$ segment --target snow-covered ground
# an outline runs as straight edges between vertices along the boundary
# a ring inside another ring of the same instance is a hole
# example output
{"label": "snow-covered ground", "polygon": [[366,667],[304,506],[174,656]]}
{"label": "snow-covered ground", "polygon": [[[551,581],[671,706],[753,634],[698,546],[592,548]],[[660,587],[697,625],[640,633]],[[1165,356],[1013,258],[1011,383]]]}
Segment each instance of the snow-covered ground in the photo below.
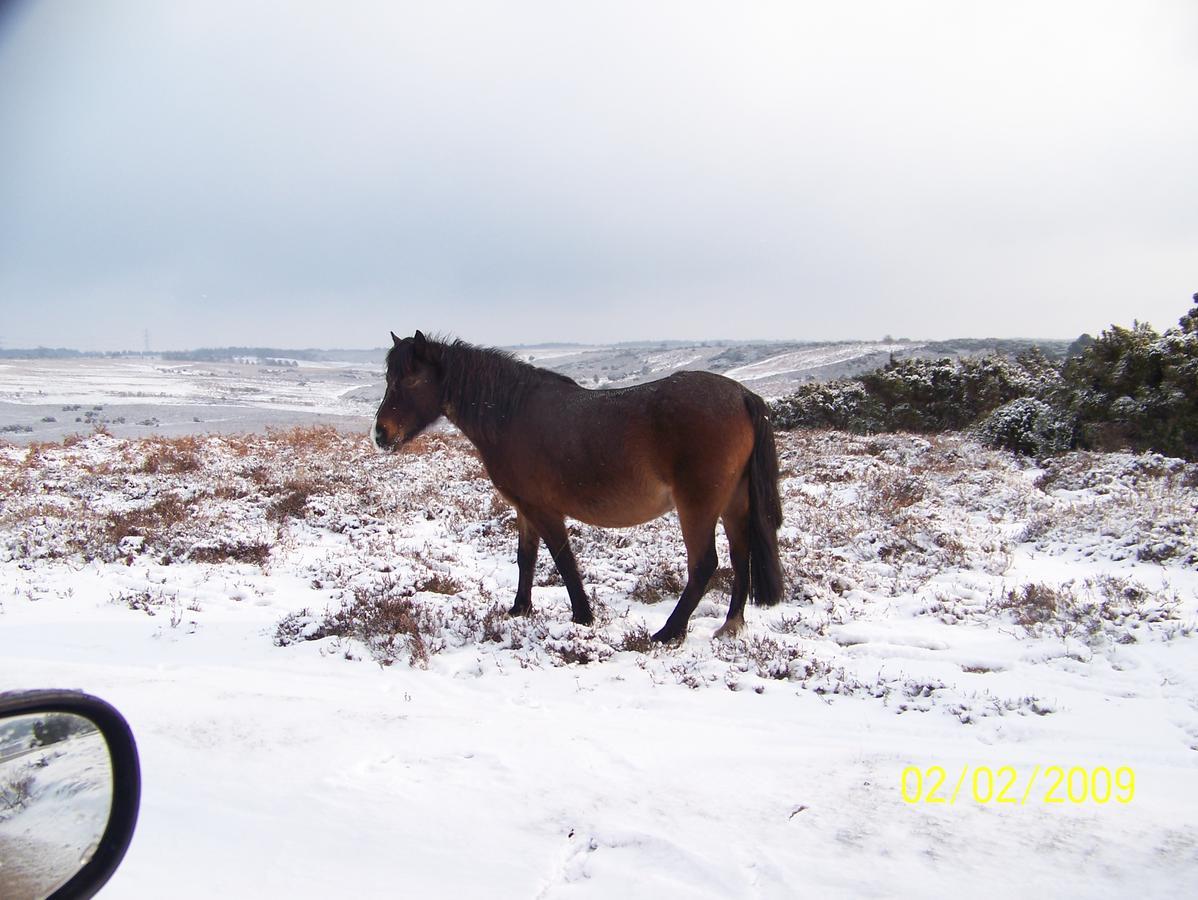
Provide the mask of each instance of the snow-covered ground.
{"label": "snow-covered ground", "polygon": [[231,363],[184,363],[136,359],[83,359],[22,360],[5,363],[0,374],[0,401],[26,403],[80,405],[123,403],[208,405],[245,402],[299,412],[314,410],[332,413],[362,413],[362,407],[347,400],[356,390],[379,383],[379,372],[364,367],[308,361],[294,367]]}
{"label": "snow-covered ground", "polygon": [[959,438],[779,434],[786,522],[780,539],[791,596],[777,608],[748,608],[748,627],[737,641],[712,640],[726,607],[727,571],[720,570],[681,647],[646,645],[673,605],[685,557],[674,516],[623,532],[574,526],[574,547],[598,612],[595,628],[572,626],[565,593],[542,552],[530,619],[506,618],[516,581],[514,522],[460,436],[429,434],[404,456],[378,456],[358,434],[303,428],[274,434],[138,440],[98,435],[61,444],[0,445],[0,684],[5,688],[79,687],[107,698],[126,714],[139,741],[144,777],[143,809],[131,852],[104,895],[119,898],[238,896],[677,897],[912,896],[1191,896],[1198,866],[1198,470],[1157,456],[1071,454],[1038,466]]}
{"label": "snow-covered ground", "polygon": [[0,437],[19,442],[61,440],[68,435],[91,432],[98,424],[120,437],[167,436],[214,432],[232,433],[303,424],[333,424],[364,429],[366,417],[372,416],[382,394],[382,353],[377,366],[305,361],[294,366],[234,363],[182,363],[137,358],[8,360],[0,364]]}
{"label": "snow-covered ground", "polygon": [[907,343],[849,344],[809,347],[768,357],[762,360],[728,370],[725,375],[753,387],[753,382],[799,373],[808,373],[851,362],[861,358],[880,359],[883,364],[890,354],[908,352],[921,346]]}

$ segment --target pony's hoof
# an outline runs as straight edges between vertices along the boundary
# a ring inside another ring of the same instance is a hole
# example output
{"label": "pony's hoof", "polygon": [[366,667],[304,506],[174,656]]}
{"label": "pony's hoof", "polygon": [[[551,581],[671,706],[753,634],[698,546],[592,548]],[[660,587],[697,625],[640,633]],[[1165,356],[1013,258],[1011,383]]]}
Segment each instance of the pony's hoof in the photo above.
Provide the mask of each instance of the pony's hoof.
{"label": "pony's hoof", "polygon": [[663,628],[653,635],[652,634],[651,640],[656,643],[681,643],[685,635],[684,632],[677,632]]}
{"label": "pony's hoof", "polygon": [[530,615],[532,611],[531,604],[519,605],[521,604],[515,604],[508,610],[508,616],[513,617],[521,616],[521,617]]}
{"label": "pony's hoof", "polygon": [[744,625],[743,619],[738,621],[727,621],[720,627],[716,631],[713,636],[716,639],[732,639],[738,635]]}
{"label": "pony's hoof", "polygon": [[594,615],[589,611],[582,614],[575,613],[572,617],[572,621],[576,624],[580,625],[589,626],[593,625],[594,621]]}

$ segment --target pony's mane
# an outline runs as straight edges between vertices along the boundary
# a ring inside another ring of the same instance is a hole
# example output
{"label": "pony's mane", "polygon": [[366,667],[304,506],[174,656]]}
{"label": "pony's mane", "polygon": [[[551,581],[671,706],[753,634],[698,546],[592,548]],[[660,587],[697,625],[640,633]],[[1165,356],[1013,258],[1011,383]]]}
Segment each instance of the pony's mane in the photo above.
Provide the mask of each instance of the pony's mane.
{"label": "pony's mane", "polygon": [[[442,400],[444,405],[453,409],[459,426],[465,433],[494,439],[501,427],[521,408],[531,390],[546,384],[565,384],[577,386],[577,382],[567,376],[534,366],[516,358],[512,353],[495,348],[478,346],[458,339],[427,338],[429,357],[439,364],[442,374]],[[394,365],[407,366],[414,351],[411,345],[405,342],[392,348],[387,357],[388,370]]]}

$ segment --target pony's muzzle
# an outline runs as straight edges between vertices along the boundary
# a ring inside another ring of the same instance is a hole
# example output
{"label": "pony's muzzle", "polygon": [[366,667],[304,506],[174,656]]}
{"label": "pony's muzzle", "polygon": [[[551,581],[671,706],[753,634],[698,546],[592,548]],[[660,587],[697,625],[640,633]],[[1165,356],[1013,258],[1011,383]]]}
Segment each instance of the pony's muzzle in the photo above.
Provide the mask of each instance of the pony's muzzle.
{"label": "pony's muzzle", "polygon": [[371,439],[374,446],[379,452],[389,453],[395,450],[395,441],[389,441],[385,430],[380,423],[376,419],[372,425],[371,432]]}

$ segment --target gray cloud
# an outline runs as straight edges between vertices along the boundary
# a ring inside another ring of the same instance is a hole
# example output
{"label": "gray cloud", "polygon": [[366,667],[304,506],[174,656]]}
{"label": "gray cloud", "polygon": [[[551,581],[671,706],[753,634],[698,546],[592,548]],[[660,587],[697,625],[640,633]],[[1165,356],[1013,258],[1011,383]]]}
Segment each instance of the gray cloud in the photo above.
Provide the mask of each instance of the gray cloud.
{"label": "gray cloud", "polygon": [[40,0],[0,19],[0,125],[6,158],[0,173],[0,336],[10,345],[136,346],[145,327],[162,347],[207,343],[378,344],[389,328],[450,330],[487,342],[685,337],[797,337],[1004,335],[1066,336],[1139,317],[1165,328],[1186,307],[1198,260],[1198,92],[1195,7],[1188,3],[750,3],[358,3],[354,4],[108,1],[81,5]]}

